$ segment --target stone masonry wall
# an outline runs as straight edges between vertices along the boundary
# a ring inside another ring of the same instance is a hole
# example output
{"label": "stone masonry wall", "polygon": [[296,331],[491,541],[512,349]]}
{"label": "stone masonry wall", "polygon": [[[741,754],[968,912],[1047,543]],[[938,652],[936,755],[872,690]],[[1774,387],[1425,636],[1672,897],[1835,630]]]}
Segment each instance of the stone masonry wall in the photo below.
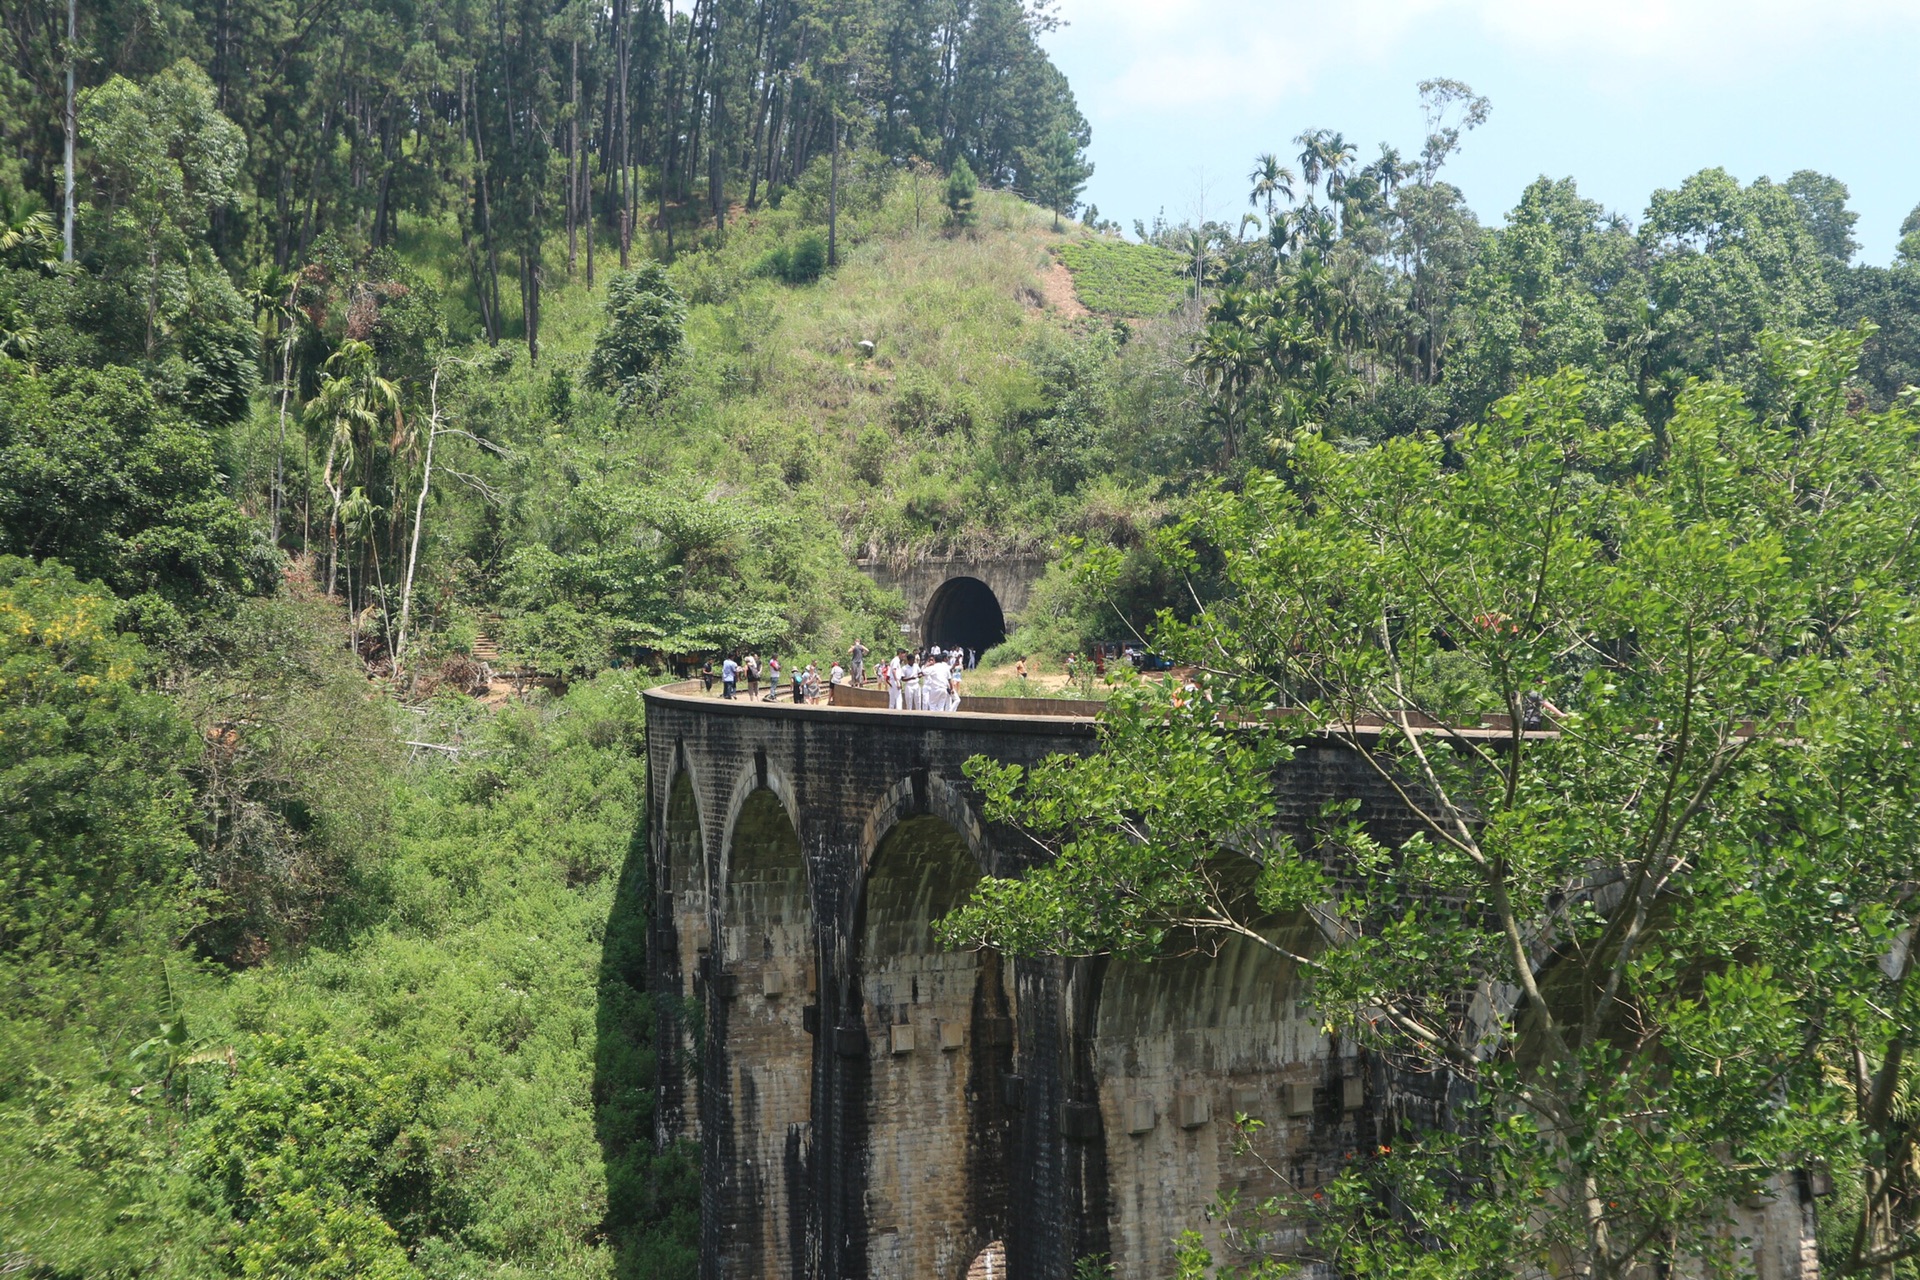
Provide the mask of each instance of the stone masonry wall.
{"label": "stone masonry wall", "polygon": [[770,1280],[795,1274],[795,1260],[807,1258],[806,1173],[811,1157],[812,1037],[805,1027],[803,1009],[813,992],[815,936],[805,868],[794,829],[774,792],[760,787],[748,796],[735,822],[722,895],[714,1032],[728,1045],[724,1094],[714,1101],[732,1152],[723,1173],[727,1192],[721,1201],[720,1269],[726,1276]]}
{"label": "stone masonry wall", "polygon": [[[659,1140],[698,1138],[702,1155],[702,1280],[960,1280],[991,1265],[1009,1280],[1069,1280],[1078,1259],[1106,1255],[1120,1280],[1169,1276],[1176,1236],[1195,1229],[1222,1262],[1243,1242],[1208,1206],[1224,1186],[1254,1198],[1287,1187],[1310,1191],[1381,1134],[1385,1117],[1431,1110],[1433,1081],[1395,1079],[1321,1031],[1285,957],[1247,942],[1158,962],[1018,960],[940,949],[930,929],[981,874],[1017,874],[1036,854],[1019,834],[983,823],[963,766],[975,755],[1021,764],[1094,747],[1094,725],[1085,719],[725,702],[675,688],[648,692],[648,855],[654,892],[649,986],[661,1003]],[[1308,742],[1275,778],[1283,825],[1309,841],[1329,801],[1359,800],[1359,815],[1382,839],[1398,840],[1412,821],[1391,787],[1342,747]],[[1787,1178],[1772,1200],[1742,1212],[1734,1231],[1756,1236],[1758,1280],[1803,1280],[1812,1210]],[[1234,1153],[1234,1113],[1260,1118],[1259,1161]],[[1299,920],[1271,922],[1271,936],[1300,950],[1312,930]],[[695,1002],[708,1033],[694,1037],[687,1003]],[[1293,1244],[1284,1223],[1268,1248]]]}

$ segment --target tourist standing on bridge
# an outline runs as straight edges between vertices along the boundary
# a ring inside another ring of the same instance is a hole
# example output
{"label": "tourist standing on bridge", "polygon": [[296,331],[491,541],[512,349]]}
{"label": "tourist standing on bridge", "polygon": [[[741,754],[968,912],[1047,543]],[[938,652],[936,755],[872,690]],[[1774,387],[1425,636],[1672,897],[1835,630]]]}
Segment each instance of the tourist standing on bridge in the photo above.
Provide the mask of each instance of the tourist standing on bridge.
{"label": "tourist standing on bridge", "polygon": [[902,709],[903,695],[901,674],[906,658],[904,651],[897,651],[894,657],[882,666],[880,678],[887,695],[889,709]]}
{"label": "tourist standing on bridge", "polygon": [[735,699],[736,695],[739,671],[739,665],[732,654],[728,654],[722,664],[721,672],[722,680],[722,698],[729,700]]}
{"label": "tourist standing on bridge", "polygon": [[917,652],[908,656],[902,671],[903,709],[917,711],[921,706],[921,679],[920,656]]}
{"label": "tourist standing on bridge", "polygon": [[866,661],[869,651],[862,641],[857,638],[849,650],[852,682],[857,687],[864,687]]}
{"label": "tourist standing on bridge", "polygon": [[793,702],[798,705],[804,701],[804,681],[802,668],[797,663],[791,669],[790,674]]}
{"label": "tourist standing on bridge", "polygon": [[939,649],[934,648],[931,660],[923,670],[925,709],[933,711],[947,711],[950,694],[951,667]]}
{"label": "tourist standing on bridge", "polygon": [[747,680],[749,692],[749,700],[757,700],[758,694],[760,669],[757,654],[749,652],[746,656],[742,665]]}
{"label": "tourist standing on bridge", "polygon": [[960,709],[961,695],[961,686],[965,669],[964,663],[952,666],[949,679],[949,685],[948,710],[956,712]]}

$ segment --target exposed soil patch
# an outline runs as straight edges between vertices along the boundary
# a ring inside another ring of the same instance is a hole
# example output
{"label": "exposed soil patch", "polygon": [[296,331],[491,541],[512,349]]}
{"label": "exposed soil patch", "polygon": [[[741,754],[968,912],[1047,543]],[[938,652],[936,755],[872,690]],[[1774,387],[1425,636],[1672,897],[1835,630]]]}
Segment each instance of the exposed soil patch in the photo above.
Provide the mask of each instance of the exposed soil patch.
{"label": "exposed soil patch", "polygon": [[1041,289],[1047,305],[1072,320],[1088,316],[1090,312],[1081,302],[1076,291],[1071,272],[1056,258],[1040,276]]}

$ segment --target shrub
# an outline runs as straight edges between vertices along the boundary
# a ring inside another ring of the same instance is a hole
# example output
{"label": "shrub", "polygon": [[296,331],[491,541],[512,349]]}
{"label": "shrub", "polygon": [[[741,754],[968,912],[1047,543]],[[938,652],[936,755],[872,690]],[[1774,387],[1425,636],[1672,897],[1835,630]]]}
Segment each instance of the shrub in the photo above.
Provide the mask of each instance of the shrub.
{"label": "shrub", "polygon": [[817,281],[824,272],[827,264],[827,247],[824,239],[818,232],[808,231],[791,244],[781,243],[763,257],[758,267],[760,273],[780,280],[789,285],[804,285]]}
{"label": "shrub", "polygon": [[947,224],[950,228],[961,229],[973,226],[977,220],[975,201],[978,190],[977,178],[965,158],[960,156],[955,162],[946,187]]}
{"label": "shrub", "polygon": [[808,232],[799,238],[792,247],[788,262],[788,267],[782,278],[789,284],[803,284],[813,282],[821,276],[827,265],[828,252],[824,238],[817,232]]}
{"label": "shrub", "polygon": [[875,424],[869,424],[861,430],[853,443],[852,471],[856,478],[870,485],[879,485],[885,477],[886,465],[894,444],[893,437],[883,428]]}
{"label": "shrub", "polygon": [[187,788],[182,772],[191,750],[188,727],[167,698],[138,686],[146,655],[139,643],[114,631],[115,601],[98,583],[83,583],[59,563],[0,557],[0,796],[0,871],[8,890],[0,902],[0,960],[68,953],[83,957],[128,936],[155,930],[163,936],[183,912],[193,846],[185,831]]}
{"label": "shrub", "polygon": [[618,392],[623,400],[657,397],[665,388],[666,373],[685,353],[686,306],[659,263],[645,262],[631,272],[615,276],[609,284],[606,325],[595,339],[586,374],[589,384]]}

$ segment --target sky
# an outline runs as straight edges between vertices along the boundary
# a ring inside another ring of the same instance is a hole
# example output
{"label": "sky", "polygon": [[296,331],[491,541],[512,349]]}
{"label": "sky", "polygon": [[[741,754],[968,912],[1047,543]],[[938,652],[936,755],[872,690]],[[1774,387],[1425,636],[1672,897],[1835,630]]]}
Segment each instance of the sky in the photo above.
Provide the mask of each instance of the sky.
{"label": "sky", "polygon": [[1369,161],[1384,140],[1412,158],[1425,137],[1416,85],[1434,76],[1463,80],[1492,101],[1491,115],[1446,170],[1483,221],[1499,223],[1529,181],[1541,175],[1575,178],[1583,194],[1638,222],[1651,193],[1706,167],[1724,167],[1745,183],[1763,174],[1779,181],[1804,168],[1830,173],[1850,187],[1862,263],[1891,262],[1901,222],[1920,200],[1920,0],[1189,0],[1058,0],[1063,27],[1043,38],[1092,126],[1094,174],[1084,198],[1130,229],[1135,219],[1234,218],[1247,206],[1247,173],[1259,152],[1276,151],[1291,163],[1294,137],[1311,126],[1340,130]]}

